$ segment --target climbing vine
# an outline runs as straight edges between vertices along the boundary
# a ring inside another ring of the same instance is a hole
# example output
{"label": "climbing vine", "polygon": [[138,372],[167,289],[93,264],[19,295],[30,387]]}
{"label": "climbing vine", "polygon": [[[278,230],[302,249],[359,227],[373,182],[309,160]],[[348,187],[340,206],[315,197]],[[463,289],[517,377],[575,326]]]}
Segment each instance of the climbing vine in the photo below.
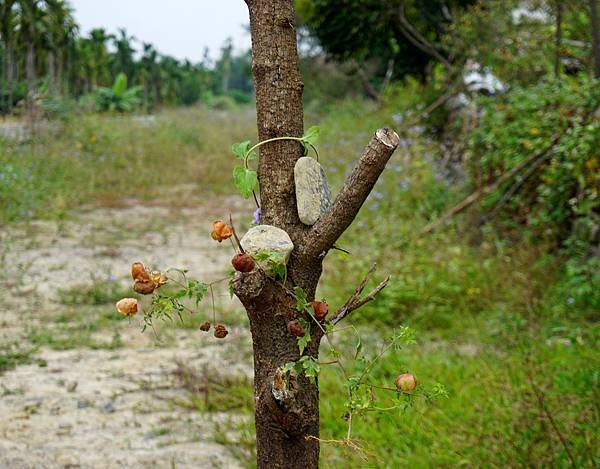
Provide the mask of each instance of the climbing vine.
{"label": "climbing vine", "polygon": [[[222,220],[214,221],[211,236],[216,242],[230,241],[235,253],[231,262],[233,267],[226,277],[207,283],[190,277],[188,270],[170,269],[163,272],[149,270],[139,261],[132,265],[133,290],[138,294],[150,297],[142,308],[144,330],[152,326],[155,320],[183,320],[183,314],[201,315],[201,305],[209,295],[212,317],[200,325],[200,330],[206,332],[213,330],[214,338],[223,339],[228,335],[227,327],[217,321],[213,289],[220,283],[228,281],[229,291],[233,297],[233,281],[236,275],[243,275],[258,270],[285,291],[294,300],[297,317],[287,322],[287,332],[296,337],[299,359],[283,364],[277,371],[278,381],[274,382],[274,392],[285,393],[292,378],[303,375],[314,383],[325,365],[337,366],[343,377],[347,394],[345,404],[348,427],[346,438],[340,442],[354,448],[359,447],[351,440],[353,420],[356,416],[372,411],[383,412],[406,409],[418,398],[429,399],[446,396],[445,388],[439,383],[428,389],[418,384],[416,376],[399,366],[398,374],[393,383],[374,383],[371,372],[384,355],[392,351],[401,351],[416,343],[415,332],[408,327],[400,327],[385,339],[378,352],[370,358],[364,351],[362,338],[354,326],[340,327],[336,325],[353,310],[374,299],[376,294],[388,284],[389,276],[367,295],[362,293],[375,270],[375,265],[346,302],[333,313],[325,299],[312,298],[299,286],[290,287],[287,277],[287,255],[278,249],[244,249],[244,237],[240,241],[231,216],[228,223]],[[258,184],[257,172],[249,168],[249,162],[257,158],[256,150],[262,145],[279,140],[295,140],[303,146],[305,157],[312,148],[318,159],[316,145],[320,131],[318,127],[311,127],[303,137],[279,137],[252,144],[249,140],[232,145],[232,152],[236,159],[243,161],[243,166],[236,166],[233,171],[234,184],[244,199],[253,195],[258,208],[254,224],[260,224],[260,205],[255,192]],[[321,332],[326,341],[326,360],[318,360],[307,352],[312,341],[311,330]],[[334,344],[334,338],[345,332],[352,332],[356,337],[356,344],[350,358]],[[137,298],[124,298],[117,303],[117,310],[126,317],[131,317],[138,313],[139,302]],[[387,393],[383,399],[380,393]]]}

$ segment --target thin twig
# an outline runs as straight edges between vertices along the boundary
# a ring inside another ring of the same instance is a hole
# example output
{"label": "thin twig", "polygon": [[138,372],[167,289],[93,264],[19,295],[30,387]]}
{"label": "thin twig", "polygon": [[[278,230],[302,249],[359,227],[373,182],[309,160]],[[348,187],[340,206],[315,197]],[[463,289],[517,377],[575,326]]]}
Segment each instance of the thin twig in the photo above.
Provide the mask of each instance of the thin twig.
{"label": "thin twig", "polygon": [[390,280],[390,276],[386,277],[381,283],[366,295],[364,297],[360,297],[366,285],[372,276],[376,268],[376,264],[374,264],[351,296],[335,314],[331,322],[335,325],[350,314],[353,311],[361,307],[368,302],[374,300],[377,294],[386,287]]}

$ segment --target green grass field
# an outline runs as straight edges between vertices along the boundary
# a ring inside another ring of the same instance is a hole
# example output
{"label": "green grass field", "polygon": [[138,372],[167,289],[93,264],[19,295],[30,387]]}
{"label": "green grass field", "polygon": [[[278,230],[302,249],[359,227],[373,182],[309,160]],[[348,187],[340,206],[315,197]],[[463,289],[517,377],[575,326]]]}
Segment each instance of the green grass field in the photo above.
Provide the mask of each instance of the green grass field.
{"label": "green grass field", "polygon": [[[378,300],[353,313],[350,320],[360,329],[367,355],[374,355],[380,342],[402,324],[416,329],[418,344],[385,356],[374,369],[372,380],[389,387],[398,373],[410,369],[425,389],[441,382],[449,396],[432,402],[416,401],[399,413],[370,412],[355,419],[353,433],[365,452],[351,450],[333,441],[322,445],[322,467],[592,467],[600,465],[600,395],[599,312],[577,298],[564,280],[562,259],[541,245],[509,240],[490,230],[473,235],[469,213],[456,218],[449,227],[432,235],[420,235],[419,230],[451,203],[465,194],[460,186],[448,184],[435,175],[436,147],[415,128],[404,133],[405,144],[398,150],[360,214],[339,244],[353,254],[329,253],[319,293],[334,307],[344,301],[373,262],[378,262],[378,276],[391,275],[393,279]],[[153,121],[143,122],[127,117],[82,116],[20,143],[0,139],[0,222],[8,223],[37,218],[62,218],[81,205],[103,206],[119,204],[127,196],[161,201],[176,206],[211,202],[212,197],[235,193],[230,177],[234,161],[230,153],[231,143],[257,137],[252,109],[241,108],[235,111],[175,110],[160,112]],[[307,125],[321,124],[322,136],[318,150],[334,191],[339,189],[353,162],[375,128],[393,124],[392,115],[404,104],[395,100],[377,109],[370,104],[350,101],[309,116]],[[62,317],[55,321],[66,335],[48,337],[43,328],[30,331],[32,344],[62,349],[89,344],[92,331],[112,318],[104,315],[87,325],[84,311],[114,300],[111,292],[91,291],[87,300],[76,292],[64,292],[64,305],[87,304],[69,325]],[[323,440],[342,440],[346,433],[343,383],[336,369],[324,367],[320,377]],[[216,440],[252,450],[251,426],[245,422],[235,438],[225,428]],[[249,413],[251,383],[237,383],[230,399],[243,403]],[[0,367],[12,367],[29,357],[0,349]],[[355,337],[350,332],[335,340],[352,356]],[[118,347],[118,337],[112,342],[91,344],[97,347]],[[207,410],[199,403],[194,409]]]}

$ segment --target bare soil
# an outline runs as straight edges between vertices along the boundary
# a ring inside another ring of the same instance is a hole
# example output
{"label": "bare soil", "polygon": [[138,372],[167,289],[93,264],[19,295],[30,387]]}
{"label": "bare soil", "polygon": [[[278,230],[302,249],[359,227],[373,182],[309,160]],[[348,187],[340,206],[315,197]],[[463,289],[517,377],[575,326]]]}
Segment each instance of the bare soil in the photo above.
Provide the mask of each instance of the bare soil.
{"label": "bare soil", "polygon": [[[66,221],[36,221],[0,230],[0,352],[11,347],[32,352],[26,360],[0,375],[0,467],[21,468],[111,468],[115,467],[142,468],[235,468],[244,465],[228,448],[215,442],[215,425],[244,417],[233,412],[202,412],[177,404],[188,401],[191,390],[183,385],[177,374],[179,367],[251,379],[252,366],[250,338],[244,322],[241,306],[230,300],[224,283],[216,299],[217,311],[235,319],[226,339],[221,341],[195,328],[167,324],[141,334],[141,318],[130,321],[123,319],[93,330],[91,343],[60,347],[31,343],[31,332],[55,334],[68,329],[69,317],[61,330],[53,318],[71,314],[75,317],[85,305],[65,305],[64,293],[114,282],[125,291],[130,282],[129,271],[131,262],[139,260],[154,268],[176,267],[189,269],[191,276],[207,281],[223,277],[233,252],[231,245],[215,243],[210,237],[210,221],[228,214],[233,201],[225,199],[214,203],[213,207],[174,208],[128,200],[120,207],[82,210]],[[238,219],[251,219],[251,211],[237,205]],[[119,337],[114,347],[94,347],[94,343],[109,343],[112,336]],[[113,304],[93,306],[90,311],[104,311]],[[206,303],[202,310],[210,320],[212,315]]]}

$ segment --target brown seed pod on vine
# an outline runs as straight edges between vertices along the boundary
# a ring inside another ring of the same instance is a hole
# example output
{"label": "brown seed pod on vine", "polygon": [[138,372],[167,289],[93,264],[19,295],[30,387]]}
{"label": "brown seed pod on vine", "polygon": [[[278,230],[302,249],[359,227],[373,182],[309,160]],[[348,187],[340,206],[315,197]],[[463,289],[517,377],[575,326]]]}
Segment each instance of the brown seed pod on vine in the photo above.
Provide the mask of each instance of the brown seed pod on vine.
{"label": "brown seed pod on vine", "polygon": [[233,230],[231,226],[220,220],[213,221],[213,230],[210,236],[215,240],[221,242],[229,238],[233,235]]}
{"label": "brown seed pod on vine", "polygon": [[398,391],[409,392],[415,389],[417,385],[417,380],[415,376],[411,373],[404,373],[397,376],[395,380],[396,387]]}
{"label": "brown seed pod on vine", "polygon": [[235,269],[240,272],[245,272],[243,273],[251,272],[255,266],[255,262],[253,258],[249,255],[245,253],[239,253],[234,256],[232,260],[232,264]]}
{"label": "brown seed pod on vine", "polygon": [[228,331],[226,327],[222,324],[216,324],[214,327],[214,336],[217,338],[222,339],[226,337],[228,333]]}
{"label": "brown seed pod on vine", "polygon": [[293,320],[288,322],[287,326],[288,332],[296,337],[302,337],[305,335],[305,331],[300,322],[296,320]]}
{"label": "brown seed pod on vine", "polygon": [[315,318],[319,321],[323,321],[327,315],[328,313],[328,305],[324,300],[322,301],[316,301],[316,300],[311,302],[311,306],[312,306]]}
{"label": "brown seed pod on vine", "polygon": [[131,298],[123,298],[116,303],[116,308],[119,313],[125,316],[133,316],[137,313],[138,309],[138,303],[137,299]]}
{"label": "brown seed pod on vine", "polygon": [[140,294],[147,295],[152,294],[157,287],[157,286],[151,279],[147,281],[141,281],[137,280],[134,284],[133,289],[135,292]]}

